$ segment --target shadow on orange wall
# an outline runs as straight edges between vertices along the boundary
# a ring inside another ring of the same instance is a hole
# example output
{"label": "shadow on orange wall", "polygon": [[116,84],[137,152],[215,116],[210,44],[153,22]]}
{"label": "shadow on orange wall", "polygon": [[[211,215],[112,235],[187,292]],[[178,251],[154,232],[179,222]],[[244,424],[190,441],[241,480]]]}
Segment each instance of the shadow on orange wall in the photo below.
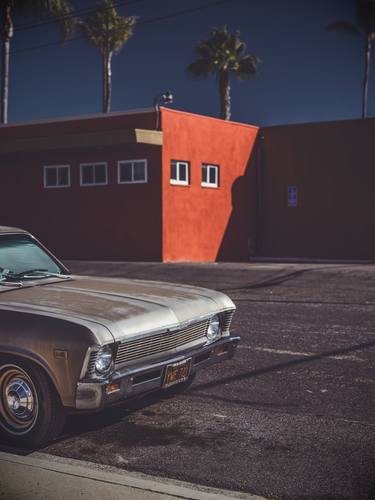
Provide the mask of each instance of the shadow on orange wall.
{"label": "shadow on orange wall", "polygon": [[258,141],[257,139],[247,162],[247,164],[244,174],[234,180],[231,191],[232,201],[232,210],[217,254],[216,261],[248,261],[250,257],[256,254],[257,241],[256,240],[257,218],[257,169],[258,147]]}

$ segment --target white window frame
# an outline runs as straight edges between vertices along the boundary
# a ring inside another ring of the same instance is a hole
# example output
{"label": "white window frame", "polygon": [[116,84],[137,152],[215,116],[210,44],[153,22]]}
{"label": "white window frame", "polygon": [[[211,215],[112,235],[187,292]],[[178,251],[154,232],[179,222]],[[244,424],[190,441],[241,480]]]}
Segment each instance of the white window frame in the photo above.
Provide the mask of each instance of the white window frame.
{"label": "white window frame", "polygon": [[[64,164],[66,165],[52,165],[44,166],[43,169],[43,182],[44,188],[49,189],[63,188],[67,188],[71,187],[70,165],[68,164]],[[57,181],[58,179],[58,170],[61,168],[67,168],[68,170],[68,184],[47,185],[47,171],[52,169],[57,171]]]}
{"label": "white window frame", "polygon": [[[117,180],[118,184],[143,184],[148,183],[148,166],[147,159],[134,159],[132,160],[119,160],[117,163]],[[139,163],[137,162],[142,162],[144,163],[145,173],[145,179],[143,180],[134,180],[134,163]],[[120,178],[121,166],[126,164],[130,164],[131,166],[132,180],[130,181],[121,181]]]}
{"label": "white window frame", "polygon": [[[80,166],[80,186],[83,187],[101,186],[108,185],[108,163],[106,162],[88,162],[86,163],[81,163]],[[105,182],[100,182],[98,183],[94,181],[93,183],[84,183],[82,182],[83,178],[83,167],[89,166],[93,166],[94,167],[98,165],[104,165],[105,167],[105,174],[106,178]]]}
{"label": "white window frame", "polygon": [[[179,185],[186,186],[190,185],[190,163],[189,161],[185,161],[171,160],[170,165],[172,165],[173,161],[176,165],[176,171],[177,179],[174,179],[170,178],[170,184],[175,185]],[[187,179],[185,180],[181,180],[179,179],[180,175],[180,166],[185,164],[187,172]]]}
{"label": "white window frame", "polygon": [[[203,178],[203,167],[207,167],[207,174],[208,182],[203,182],[205,181],[201,180],[201,185],[202,187],[215,188],[219,188],[219,174],[220,166],[216,164],[217,165],[214,164],[202,163],[201,168],[201,174]],[[215,182],[213,183],[209,181],[210,177],[210,171],[212,168],[215,172]]]}

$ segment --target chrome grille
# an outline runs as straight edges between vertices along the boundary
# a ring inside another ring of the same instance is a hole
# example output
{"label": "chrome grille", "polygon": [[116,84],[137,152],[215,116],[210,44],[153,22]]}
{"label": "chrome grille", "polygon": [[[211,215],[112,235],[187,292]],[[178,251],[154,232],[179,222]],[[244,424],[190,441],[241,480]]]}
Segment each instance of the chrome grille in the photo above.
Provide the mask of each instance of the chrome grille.
{"label": "chrome grille", "polygon": [[86,372],[86,376],[91,377],[95,376],[96,372],[95,371],[95,364],[98,353],[98,351],[92,351],[90,354],[90,356],[87,367]]}
{"label": "chrome grille", "polygon": [[175,332],[166,332],[157,334],[142,338],[127,341],[119,345],[116,358],[116,365],[166,352],[174,349],[179,348],[201,339],[203,345],[206,341],[206,336],[209,320],[205,320],[194,324]]}
{"label": "chrome grille", "polygon": [[233,310],[229,311],[228,311],[223,314],[221,328],[222,326],[222,332],[224,335],[228,335],[230,333],[230,329],[233,316],[235,311]]}

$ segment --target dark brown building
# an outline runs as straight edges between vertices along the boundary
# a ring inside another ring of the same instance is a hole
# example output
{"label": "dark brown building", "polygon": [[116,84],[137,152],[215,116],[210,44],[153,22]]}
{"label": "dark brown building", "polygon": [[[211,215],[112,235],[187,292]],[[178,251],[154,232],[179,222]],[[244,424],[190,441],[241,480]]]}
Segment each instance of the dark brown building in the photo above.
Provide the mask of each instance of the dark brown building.
{"label": "dark brown building", "polygon": [[332,259],[375,259],[375,119],[264,127],[259,142],[258,177],[258,254],[265,256],[327,258]]}

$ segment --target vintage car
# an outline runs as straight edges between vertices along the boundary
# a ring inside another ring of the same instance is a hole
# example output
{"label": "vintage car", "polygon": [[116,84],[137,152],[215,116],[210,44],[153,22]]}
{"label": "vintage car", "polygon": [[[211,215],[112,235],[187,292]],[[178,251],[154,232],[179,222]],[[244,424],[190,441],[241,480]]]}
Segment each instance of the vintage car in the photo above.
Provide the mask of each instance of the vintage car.
{"label": "vintage car", "polygon": [[51,440],[61,432],[66,413],[96,411],[124,400],[155,390],[175,392],[188,386],[199,369],[232,357],[240,338],[230,333],[230,326],[235,307],[230,298],[219,292],[190,286],[148,281],[70,275],[66,267],[29,233],[19,229],[0,226],[0,433],[8,439],[31,446],[38,446]]}

